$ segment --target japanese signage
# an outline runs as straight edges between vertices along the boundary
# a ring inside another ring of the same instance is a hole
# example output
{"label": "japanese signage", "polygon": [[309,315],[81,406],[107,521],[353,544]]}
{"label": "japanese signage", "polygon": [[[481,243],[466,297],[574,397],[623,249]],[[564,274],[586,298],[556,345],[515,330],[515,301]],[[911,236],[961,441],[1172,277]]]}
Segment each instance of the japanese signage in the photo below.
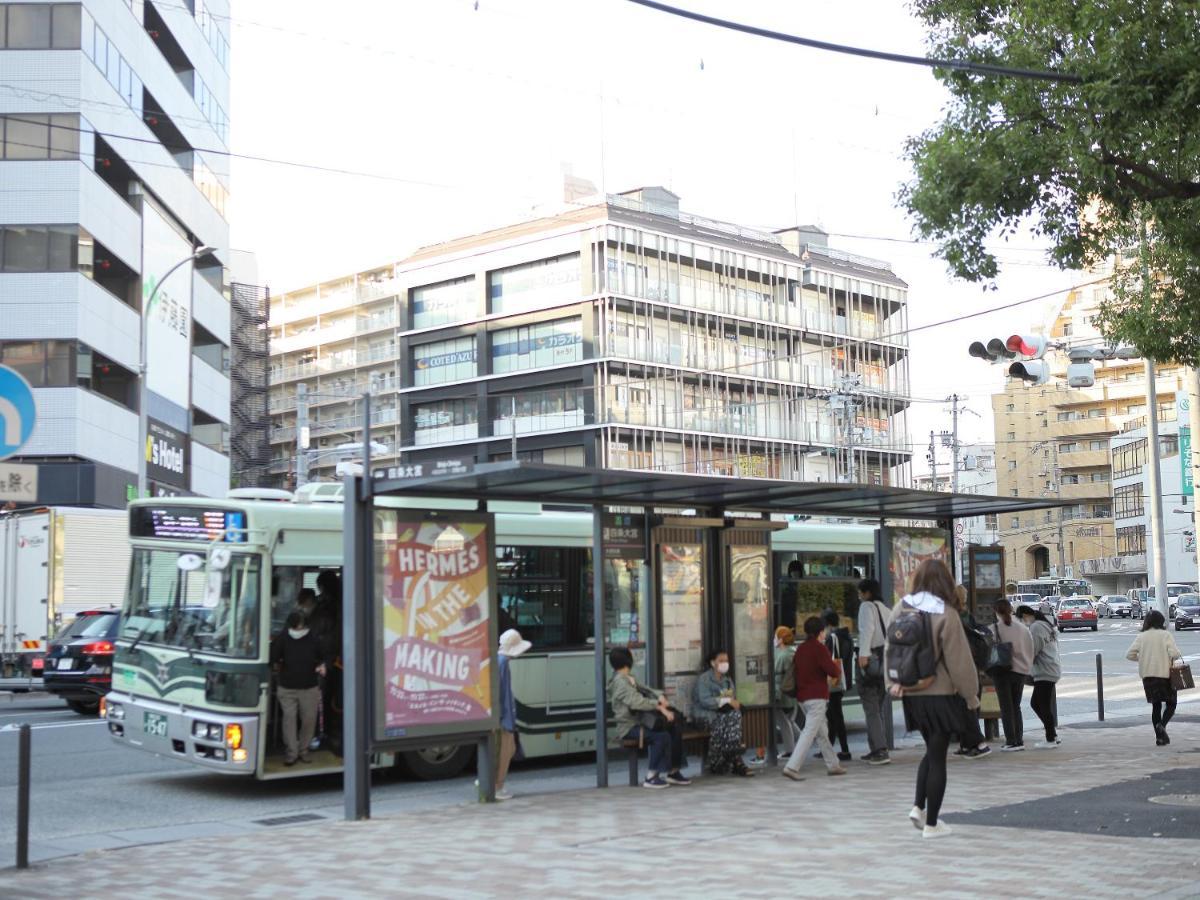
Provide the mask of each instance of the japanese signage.
{"label": "japanese signage", "polygon": [[193,248],[150,202],[145,202],[142,209],[143,229],[142,303],[146,321],[147,387],[184,410],[190,407],[192,292],[192,263],[189,258]]}
{"label": "japanese signage", "polygon": [[493,555],[492,517],[480,514],[426,514],[405,510],[377,510],[377,594],[380,618],[378,659],[380,683],[376,713],[377,735],[384,740],[489,730],[495,721],[493,648],[496,642],[490,563]]}
{"label": "japanese signage", "polygon": [[207,509],[194,506],[142,506],[130,508],[130,536],[203,542],[222,541],[233,543],[243,543],[247,540],[246,525],[246,512],[239,510]]}
{"label": "japanese signage", "polygon": [[470,457],[457,457],[375,469],[374,478],[378,480],[395,480],[444,475],[458,475],[467,474],[474,470],[475,460]]}
{"label": "japanese signage", "polygon": [[37,501],[37,491],[38,469],[37,465],[21,464],[6,464],[0,464],[0,500],[32,503]]}
{"label": "japanese signage", "polygon": [[147,442],[144,449],[147,475],[156,481],[185,488],[187,482],[187,437],[181,432],[153,419],[148,419]]}
{"label": "japanese signage", "polygon": [[1181,492],[1183,496],[1194,496],[1194,474],[1192,454],[1192,444],[1190,427],[1182,427],[1179,431],[1179,437],[1180,457],[1182,469],[1182,485]]}
{"label": "japanese signage", "polygon": [[626,514],[604,513],[602,522],[603,559],[620,559],[641,560],[645,559],[645,535],[643,526],[644,518],[641,514]]}
{"label": "japanese signage", "polygon": [[698,544],[661,545],[660,567],[663,629],[662,638],[664,674],[695,673],[702,667],[702,607],[704,590],[703,547]]}

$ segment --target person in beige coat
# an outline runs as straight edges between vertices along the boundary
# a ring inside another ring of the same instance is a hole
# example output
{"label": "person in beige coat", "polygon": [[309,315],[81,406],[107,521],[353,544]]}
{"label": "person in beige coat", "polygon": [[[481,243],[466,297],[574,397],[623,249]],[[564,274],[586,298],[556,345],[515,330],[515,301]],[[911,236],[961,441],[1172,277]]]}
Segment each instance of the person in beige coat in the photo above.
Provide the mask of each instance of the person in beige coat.
{"label": "person in beige coat", "polygon": [[[913,576],[910,594],[898,602],[888,629],[887,672],[891,696],[902,698],[907,730],[921,733],[927,749],[918,769],[914,805],[909,815],[910,821],[928,839],[950,834],[950,827],[937,819],[945,793],[947,753],[951,740],[968,729],[969,712],[979,707],[978,675],[965,633],[954,605],[955,584],[948,568],[941,561],[930,559],[920,564]],[[891,639],[903,617],[914,615],[928,616],[930,650],[935,663],[932,681],[920,690],[895,683],[891,676]]]}
{"label": "person in beige coat", "polygon": [[1162,746],[1170,743],[1167,726],[1176,709],[1177,693],[1170,680],[1170,671],[1176,660],[1182,663],[1182,655],[1173,637],[1166,629],[1164,616],[1157,610],[1146,614],[1142,631],[1133,642],[1126,655],[1127,659],[1138,662],[1146,699],[1152,706],[1152,723],[1156,736],[1156,745]]}

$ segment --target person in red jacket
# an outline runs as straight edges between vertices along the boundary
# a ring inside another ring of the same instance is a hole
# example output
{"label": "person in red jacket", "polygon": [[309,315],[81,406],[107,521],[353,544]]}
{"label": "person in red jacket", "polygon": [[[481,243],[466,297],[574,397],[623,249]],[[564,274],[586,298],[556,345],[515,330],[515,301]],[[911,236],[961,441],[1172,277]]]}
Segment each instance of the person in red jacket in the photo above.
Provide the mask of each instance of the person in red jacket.
{"label": "person in red jacket", "polygon": [[822,757],[831,776],[847,774],[841,766],[829,739],[826,709],[828,703],[830,683],[837,683],[842,677],[841,668],[823,642],[825,623],[816,616],[807,618],[803,626],[806,639],[797,649],[793,660],[797,699],[804,711],[805,725],[793,751],[783,769],[783,776],[798,781],[803,780],[800,769],[814,742],[818,743]]}

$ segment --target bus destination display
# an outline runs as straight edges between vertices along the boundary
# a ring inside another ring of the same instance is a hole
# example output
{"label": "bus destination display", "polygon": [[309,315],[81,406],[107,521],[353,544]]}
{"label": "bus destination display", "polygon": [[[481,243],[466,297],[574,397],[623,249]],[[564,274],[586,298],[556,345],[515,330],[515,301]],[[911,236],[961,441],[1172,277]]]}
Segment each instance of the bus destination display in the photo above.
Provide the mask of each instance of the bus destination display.
{"label": "bus destination display", "polygon": [[146,537],[162,539],[209,542],[218,541],[233,543],[245,543],[245,513],[241,511],[208,509],[178,506],[140,507],[132,511],[131,534],[136,537]]}

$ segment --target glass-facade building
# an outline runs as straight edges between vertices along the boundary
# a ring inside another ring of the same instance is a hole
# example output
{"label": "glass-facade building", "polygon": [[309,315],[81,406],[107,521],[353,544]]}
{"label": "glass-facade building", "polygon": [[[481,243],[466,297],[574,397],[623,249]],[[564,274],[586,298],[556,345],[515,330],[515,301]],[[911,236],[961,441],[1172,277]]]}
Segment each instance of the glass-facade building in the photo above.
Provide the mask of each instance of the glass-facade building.
{"label": "glass-facade building", "polygon": [[907,288],[886,263],[836,251],[815,227],[768,233],[680,213],[677,197],[661,188],[646,188],[554,216],[424,249],[399,263],[271,298],[272,471],[283,484],[295,470],[297,385],[305,384],[312,478],[332,475],[338,445],[362,440],[353,396],[371,392],[373,457],[380,466],[468,455],[482,461],[512,457],[529,459],[566,464],[786,479],[904,484],[909,482]]}

